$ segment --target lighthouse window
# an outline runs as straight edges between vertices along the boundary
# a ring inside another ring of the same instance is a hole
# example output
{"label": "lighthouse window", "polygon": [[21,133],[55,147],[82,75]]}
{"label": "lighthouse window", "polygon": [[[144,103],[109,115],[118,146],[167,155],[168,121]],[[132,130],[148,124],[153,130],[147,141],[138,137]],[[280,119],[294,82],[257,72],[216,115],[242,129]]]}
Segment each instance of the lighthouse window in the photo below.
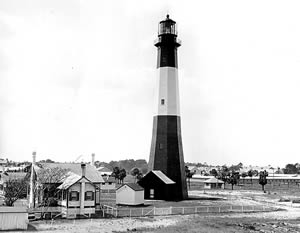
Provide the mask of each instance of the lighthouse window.
{"label": "lighthouse window", "polygon": [[161,99],[161,105],[164,105],[165,103],[165,99]]}
{"label": "lighthouse window", "polygon": [[159,148],[160,150],[163,149],[163,144],[161,143],[159,143]]}

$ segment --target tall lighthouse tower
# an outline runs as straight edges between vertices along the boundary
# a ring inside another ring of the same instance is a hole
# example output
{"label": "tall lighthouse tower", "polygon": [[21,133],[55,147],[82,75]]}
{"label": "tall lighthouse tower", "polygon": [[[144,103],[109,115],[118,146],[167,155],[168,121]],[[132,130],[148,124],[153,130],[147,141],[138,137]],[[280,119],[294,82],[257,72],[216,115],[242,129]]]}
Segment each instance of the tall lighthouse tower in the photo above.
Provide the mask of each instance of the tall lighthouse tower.
{"label": "tall lighthouse tower", "polygon": [[181,125],[179,103],[178,65],[177,58],[177,49],[181,44],[177,37],[176,22],[170,19],[168,14],[165,19],[159,23],[158,38],[154,43],[158,50],[157,63],[158,78],[157,97],[157,106],[153,122],[153,128],[152,139],[149,163],[149,170],[160,170],[176,183],[174,189],[172,198],[175,200],[187,199],[187,188],[185,172],[185,168],[183,154],[181,132]]}

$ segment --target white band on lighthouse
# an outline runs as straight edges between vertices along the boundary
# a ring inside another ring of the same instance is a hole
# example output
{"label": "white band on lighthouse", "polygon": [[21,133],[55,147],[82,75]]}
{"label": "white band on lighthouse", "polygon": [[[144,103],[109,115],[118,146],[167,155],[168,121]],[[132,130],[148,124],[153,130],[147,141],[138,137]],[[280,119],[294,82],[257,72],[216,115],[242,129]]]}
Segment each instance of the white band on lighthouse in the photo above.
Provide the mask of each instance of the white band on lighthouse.
{"label": "white band on lighthouse", "polygon": [[179,97],[178,71],[178,69],[174,67],[161,67],[156,70],[158,71],[157,78],[158,78],[157,82],[157,86],[156,90],[159,92],[156,95],[156,96],[158,103],[156,106],[155,115],[163,115],[176,116],[180,116]]}

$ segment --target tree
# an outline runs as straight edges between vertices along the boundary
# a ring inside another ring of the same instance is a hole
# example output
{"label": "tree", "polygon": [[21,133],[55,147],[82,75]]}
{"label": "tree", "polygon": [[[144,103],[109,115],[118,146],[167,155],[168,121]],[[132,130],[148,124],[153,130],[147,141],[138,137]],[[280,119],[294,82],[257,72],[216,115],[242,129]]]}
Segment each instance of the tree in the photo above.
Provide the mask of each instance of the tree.
{"label": "tree", "polygon": [[230,174],[229,170],[227,166],[223,165],[220,171],[219,170],[218,178],[222,180],[224,183],[224,189],[225,187],[226,181],[227,183],[230,175]]}
{"label": "tree", "polygon": [[191,170],[187,167],[189,166],[185,166],[185,170],[187,181],[188,179],[188,185],[190,189],[190,180],[195,173],[190,171]]}
{"label": "tree", "polygon": [[211,175],[217,177],[218,175],[218,173],[216,169],[212,169],[210,172]]}
{"label": "tree", "polygon": [[123,184],[124,178],[125,178],[127,174],[126,175],[126,171],[123,167],[120,171],[119,175],[119,179],[122,184]]}
{"label": "tree", "polygon": [[265,191],[264,188],[264,187],[267,183],[267,179],[268,173],[265,169],[265,171],[261,171],[259,174],[259,184],[262,185],[262,190]]}
{"label": "tree", "polygon": [[238,172],[231,172],[231,174],[228,180],[228,183],[232,185],[232,189],[233,191],[233,186],[237,184],[239,180],[240,176]]}
{"label": "tree", "polygon": [[244,171],[241,175],[243,179],[243,184],[245,184],[245,178],[247,175],[246,171],[245,173]]}
{"label": "tree", "polygon": [[5,182],[4,191],[4,199],[5,205],[9,206],[13,206],[14,202],[18,200],[18,199],[25,198],[28,184],[28,180],[24,179],[9,179]]}
{"label": "tree", "polygon": [[139,168],[135,167],[136,168],[131,169],[130,174],[135,177],[135,183],[136,181],[141,179],[143,175]]}
{"label": "tree", "polygon": [[35,195],[39,195],[38,196],[40,200],[39,202],[39,206],[45,207],[42,212],[41,215],[42,220],[46,211],[49,206],[55,206],[57,203],[56,191],[57,187],[61,184],[68,174],[67,174],[69,170],[67,169],[63,169],[59,167],[45,167],[47,168],[42,168],[38,170],[37,169]]}
{"label": "tree", "polygon": [[113,172],[112,172],[111,176],[115,178],[115,180],[117,180],[119,184],[119,182],[120,168],[116,166],[116,167],[113,168]]}
{"label": "tree", "polygon": [[248,176],[250,177],[251,185],[254,183],[252,183],[253,171],[251,170],[248,171]]}
{"label": "tree", "polygon": [[287,164],[283,170],[284,172],[284,174],[296,174],[298,173],[298,169],[297,169],[296,165],[292,164]]}

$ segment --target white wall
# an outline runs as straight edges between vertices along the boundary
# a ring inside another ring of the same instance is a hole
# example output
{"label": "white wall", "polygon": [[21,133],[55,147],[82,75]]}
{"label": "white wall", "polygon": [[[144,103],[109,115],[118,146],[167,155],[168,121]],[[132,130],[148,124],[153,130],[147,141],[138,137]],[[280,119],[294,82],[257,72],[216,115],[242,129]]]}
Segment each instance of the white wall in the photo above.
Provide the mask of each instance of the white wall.
{"label": "white wall", "polygon": [[26,210],[26,208],[16,207],[0,207],[0,230],[13,230],[20,229],[25,230],[27,229],[28,221],[28,214]]}
{"label": "white wall", "polygon": [[126,185],[122,186],[124,187],[119,188],[116,192],[116,204],[131,205],[136,205],[143,204],[144,202],[144,191],[135,191]]}

